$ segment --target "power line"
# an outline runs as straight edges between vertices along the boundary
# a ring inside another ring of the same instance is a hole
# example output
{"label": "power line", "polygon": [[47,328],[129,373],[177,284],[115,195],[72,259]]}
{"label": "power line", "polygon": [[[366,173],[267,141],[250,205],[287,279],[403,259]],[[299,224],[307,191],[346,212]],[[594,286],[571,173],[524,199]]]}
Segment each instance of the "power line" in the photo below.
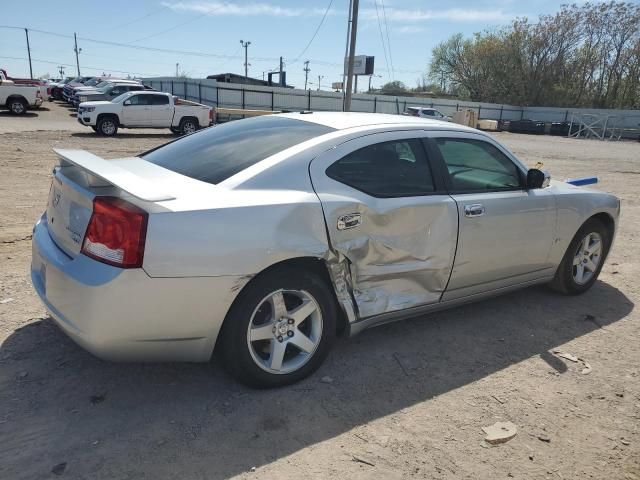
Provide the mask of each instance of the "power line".
{"label": "power line", "polygon": [[[108,68],[99,68],[93,67],[83,66],[83,69],[98,71],[110,71],[115,73],[128,74],[136,74],[141,76],[150,77],[159,76],[156,74],[150,74],[141,72],[116,70]],[[71,64],[55,61],[51,61],[33,58],[32,61],[35,62],[46,64],[56,65],[58,67],[62,66],[69,67],[76,67],[76,64]],[[29,60],[25,57],[0,56],[1,59],[16,60]]]}
{"label": "power line", "polygon": [[296,63],[306,52],[316,37],[332,5],[333,1],[334,0],[330,0],[328,5],[324,12],[324,13],[310,40],[300,54],[294,59],[292,63]]}
{"label": "power line", "polygon": [[389,67],[389,64],[387,56],[387,52],[381,24],[379,13],[377,0],[374,0],[374,2],[377,18],[380,36],[385,60],[385,64],[387,69],[387,72],[389,75],[390,80],[391,78]]}
{"label": "power line", "polygon": [[177,29],[183,26],[193,22],[202,18],[211,12],[206,12],[186,21],[169,28],[161,31],[141,38],[133,41],[132,43],[135,43],[152,38]]}
{"label": "power line", "polygon": [[119,25],[115,27],[112,27],[112,30],[116,30],[124,27],[138,22],[151,16],[161,12],[167,9],[169,9],[169,5],[163,5],[162,7],[151,12],[147,14],[130,21]]}
{"label": "power line", "polygon": [[[187,55],[205,58],[238,59],[243,59],[243,56],[235,55],[227,55],[202,52],[179,50],[145,46],[116,42],[95,39],[87,37],[77,36],[78,40],[97,44],[161,53],[167,53],[177,55]],[[73,35],[64,34],[43,30],[30,28],[29,31],[32,32],[55,36],[60,38],[73,39]],[[344,65],[341,63],[331,62],[314,59],[308,59],[316,65],[331,67],[338,67],[342,69]],[[269,62],[275,62],[279,61],[279,57],[252,57],[252,61]],[[398,69],[394,71],[401,73],[425,73],[419,70]],[[0,28],[9,28],[23,31],[25,27],[5,26],[0,26]]]}
{"label": "power line", "polygon": [[391,67],[392,79],[395,80],[395,75],[393,62],[391,49],[390,42],[389,32],[386,14],[386,8],[385,10],[384,0],[380,0],[382,8],[387,40],[388,51]]}

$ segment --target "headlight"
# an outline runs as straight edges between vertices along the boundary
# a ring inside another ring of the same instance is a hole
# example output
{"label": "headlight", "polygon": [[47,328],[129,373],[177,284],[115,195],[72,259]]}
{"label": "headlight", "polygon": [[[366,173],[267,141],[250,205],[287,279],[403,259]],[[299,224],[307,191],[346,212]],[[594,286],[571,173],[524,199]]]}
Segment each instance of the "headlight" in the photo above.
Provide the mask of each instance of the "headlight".
{"label": "headlight", "polygon": [[95,109],[95,107],[84,107],[84,111],[87,112],[93,112]]}

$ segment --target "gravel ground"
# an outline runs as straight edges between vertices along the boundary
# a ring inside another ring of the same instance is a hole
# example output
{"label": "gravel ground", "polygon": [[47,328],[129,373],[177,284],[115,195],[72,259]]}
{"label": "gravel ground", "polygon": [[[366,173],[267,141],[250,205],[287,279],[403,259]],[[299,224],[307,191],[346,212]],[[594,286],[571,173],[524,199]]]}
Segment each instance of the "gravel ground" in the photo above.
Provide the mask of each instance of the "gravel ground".
{"label": "gravel ground", "polygon": [[[640,143],[615,143],[499,133],[495,135],[531,166],[541,160],[556,179],[596,173],[602,179],[598,188],[615,193],[623,200],[622,220],[614,248],[595,287],[583,297],[562,297],[543,287],[532,288],[476,304],[376,328],[352,339],[341,339],[318,374],[289,388],[255,392],[233,382],[217,364],[116,364],[99,361],[66,338],[51,321],[33,291],[28,277],[31,225],[44,208],[55,158],[51,147],[83,148],[109,158],[134,154],[174,138],[163,131],[131,131],[106,140],[77,124],[67,109],[52,103],[34,116],[17,119],[0,114],[0,402],[0,479],[66,478],[89,479],[344,478],[519,479],[640,479],[640,329],[634,303],[639,300],[640,263],[633,253],[640,245],[640,211],[638,198]],[[497,421],[512,421],[519,431],[507,444],[488,446],[481,428]],[[560,350],[586,359],[593,371],[582,375],[583,365],[559,357],[551,351]]]}

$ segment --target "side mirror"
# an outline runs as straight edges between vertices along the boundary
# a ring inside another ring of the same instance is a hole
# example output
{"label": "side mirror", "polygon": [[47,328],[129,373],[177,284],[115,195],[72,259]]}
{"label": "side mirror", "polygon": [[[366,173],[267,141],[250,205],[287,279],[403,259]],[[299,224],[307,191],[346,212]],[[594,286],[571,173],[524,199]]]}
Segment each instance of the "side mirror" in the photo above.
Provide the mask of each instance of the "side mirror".
{"label": "side mirror", "polygon": [[132,105],[131,104],[131,100],[126,100],[123,105],[126,106]]}
{"label": "side mirror", "polygon": [[528,170],[527,175],[527,189],[535,189],[544,188],[548,186],[550,182],[550,177],[549,173],[538,169],[533,168]]}

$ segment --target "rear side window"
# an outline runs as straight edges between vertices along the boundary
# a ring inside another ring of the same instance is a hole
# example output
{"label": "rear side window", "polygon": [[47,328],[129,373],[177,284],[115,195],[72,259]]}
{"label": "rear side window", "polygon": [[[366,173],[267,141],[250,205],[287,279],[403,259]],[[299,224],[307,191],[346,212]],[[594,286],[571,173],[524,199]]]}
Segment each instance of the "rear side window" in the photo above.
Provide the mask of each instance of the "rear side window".
{"label": "rear side window", "polygon": [[331,127],[294,119],[268,115],[260,117],[234,121],[206,129],[182,138],[141,155],[145,160],[183,175],[212,184],[218,184],[239,172],[275,154],[300,143],[333,131]]}
{"label": "rear side window", "polygon": [[332,164],[326,171],[327,176],[337,181],[375,197],[403,197],[424,195],[435,191],[432,174],[421,142],[416,139],[407,139],[373,144],[355,151]]}
{"label": "rear side window", "polygon": [[147,95],[149,96],[151,101],[150,104],[153,105],[168,105],[169,103],[169,97],[165,95]]}

